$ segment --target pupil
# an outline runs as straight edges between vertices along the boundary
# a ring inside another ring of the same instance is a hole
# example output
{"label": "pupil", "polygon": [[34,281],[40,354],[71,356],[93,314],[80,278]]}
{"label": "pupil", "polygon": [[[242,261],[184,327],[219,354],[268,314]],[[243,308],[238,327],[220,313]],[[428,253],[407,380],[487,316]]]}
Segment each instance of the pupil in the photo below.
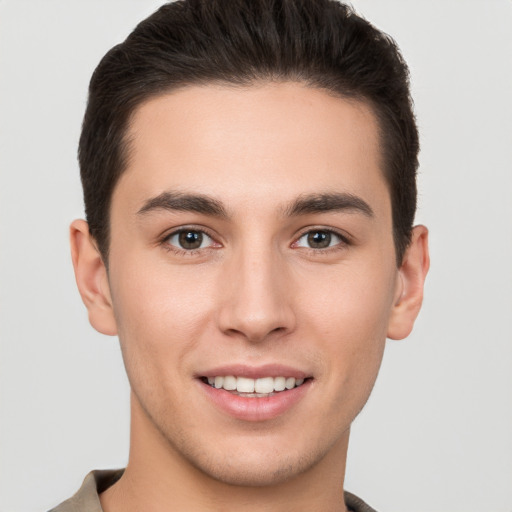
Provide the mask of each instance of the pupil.
{"label": "pupil", "polygon": [[327,232],[323,231],[319,231],[317,232],[313,232],[308,235],[308,244],[313,248],[325,248],[330,246],[331,240],[331,234]]}
{"label": "pupil", "polygon": [[201,246],[203,237],[202,233],[193,231],[189,231],[187,232],[185,231],[180,233],[179,238],[179,242],[181,246],[185,249],[196,249]]}

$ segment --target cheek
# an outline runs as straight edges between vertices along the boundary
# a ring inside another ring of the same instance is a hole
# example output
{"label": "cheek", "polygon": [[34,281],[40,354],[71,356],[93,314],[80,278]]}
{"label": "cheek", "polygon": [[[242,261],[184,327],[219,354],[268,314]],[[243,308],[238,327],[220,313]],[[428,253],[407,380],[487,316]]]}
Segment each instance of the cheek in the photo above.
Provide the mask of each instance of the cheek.
{"label": "cheek", "polygon": [[317,275],[313,286],[309,286],[297,302],[303,304],[302,313],[310,318],[311,323],[318,326],[329,340],[339,338],[350,345],[354,344],[359,346],[376,338],[385,337],[394,299],[394,285],[396,277],[396,271],[391,265],[388,271],[384,271],[377,265],[356,269],[341,268],[335,271],[329,271],[325,276]]}
{"label": "cheek", "polygon": [[310,333],[310,337],[316,337],[323,350],[328,356],[324,361],[325,367],[325,377],[332,389],[332,395],[339,405],[347,406],[347,401],[353,402],[349,408],[357,412],[365,402],[375,381],[382,358],[389,319],[393,305],[395,271],[392,265],[389,272],[376,271],[352,272],[340,272],[323,281],[327,283],[322,290],[310,290],[307,301],[308,307],[303,308],[304,323],[314,328],[315,332]]}
{"label": "cheek", "polygon": [[116,321],[124,359],[128,371],[135,365],[147,374],[150,368],[157,373],[171,373],[170,368],[182,368],[187,354],[193,351],[199,339],[198,332],[205,329],[211,306],[208,296],[200,290],[197,278],[192,280],[186,271],[171,273],[167,266],[131,264],[127,257],[117,268],[117,275],[112,275],[112,297]]}

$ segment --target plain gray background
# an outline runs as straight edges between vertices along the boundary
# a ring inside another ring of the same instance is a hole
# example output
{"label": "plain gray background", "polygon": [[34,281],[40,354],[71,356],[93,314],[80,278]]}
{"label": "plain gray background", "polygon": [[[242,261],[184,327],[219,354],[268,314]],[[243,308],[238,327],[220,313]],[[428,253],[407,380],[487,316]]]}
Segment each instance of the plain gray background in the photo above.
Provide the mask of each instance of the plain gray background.
{"label": "plain gray background", "polygon": [[[448,512],[512,512],[512,2],[508,0],[361,0],[353,2],[358,11],[397,40],[411,69],[413,92],[422,140],[419,221],[430,227],[432,264],[423,309],[413,334],[404,342],[389,342],[378,382],[368,405],[353,426],[346,486],[382,512],[441,511]],[[81,192],[75,154],[89,77],[102,55],[161,3],[155,0],[0,0],[0,333],[0,512],[32,512],[46,510],[74,493],[89,469],[120,467],[126,463],[128,448],[128,388],[116,339],[102,336],[91,329],[74,283],[66,232],[71,219],[83,216]]]}

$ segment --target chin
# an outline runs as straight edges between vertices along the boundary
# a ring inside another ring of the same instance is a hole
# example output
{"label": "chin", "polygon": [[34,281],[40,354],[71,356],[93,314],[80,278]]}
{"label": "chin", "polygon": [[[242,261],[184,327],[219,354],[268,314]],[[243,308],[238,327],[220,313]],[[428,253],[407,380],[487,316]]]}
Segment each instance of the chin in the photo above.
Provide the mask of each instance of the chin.
{"label": "chin", "polygon": [[[289,432],[284,435],[266,435],[262,432],[258,433],[228,439],[215,439],[205,436],[199,443],[196,437],[181,438],[178,444],[167,438],[168,443],[179,447],[179,456],[206,477],[227,485],[245,487],[262,487],[283,485],[308,472],[323,462],[339,440],[332,439],[329,443],[325,436],[315,440],[310,436],[295,436]],[[345,445],[344,438],[338,447],[334,448],[334,452]]]}
{"label": "chin", "polygon": [[215,461],[211,460],[190,460],[195,467],[204,474],[217,481],[228,485],[244,487],[263,487],[283,484],[308,471],[316,463],[316,457],[285,456],[276,458],[274,453],[274,457],[269,457],[260,453],[248,454],[247,452],[239,457],[227,456],[217,457]]}

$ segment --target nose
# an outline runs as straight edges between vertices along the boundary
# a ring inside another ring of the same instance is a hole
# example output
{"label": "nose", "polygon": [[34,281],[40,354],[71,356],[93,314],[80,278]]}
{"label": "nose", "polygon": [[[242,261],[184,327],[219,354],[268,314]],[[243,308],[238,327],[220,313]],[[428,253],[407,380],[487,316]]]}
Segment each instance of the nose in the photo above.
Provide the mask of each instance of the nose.
{"label": "nose", "polygon": [[219,313],[219,327],[226,335],[242,337],[251,342],[261,342],[269,338],[284,335],[294,330],[296,323],[296,318],[292,302],[293,291],[288,278],[289,272],[281,255],[273,253],[271,249],[256,251],[246,250],[234,256],[224,269],[220,289],[223,296]]}

